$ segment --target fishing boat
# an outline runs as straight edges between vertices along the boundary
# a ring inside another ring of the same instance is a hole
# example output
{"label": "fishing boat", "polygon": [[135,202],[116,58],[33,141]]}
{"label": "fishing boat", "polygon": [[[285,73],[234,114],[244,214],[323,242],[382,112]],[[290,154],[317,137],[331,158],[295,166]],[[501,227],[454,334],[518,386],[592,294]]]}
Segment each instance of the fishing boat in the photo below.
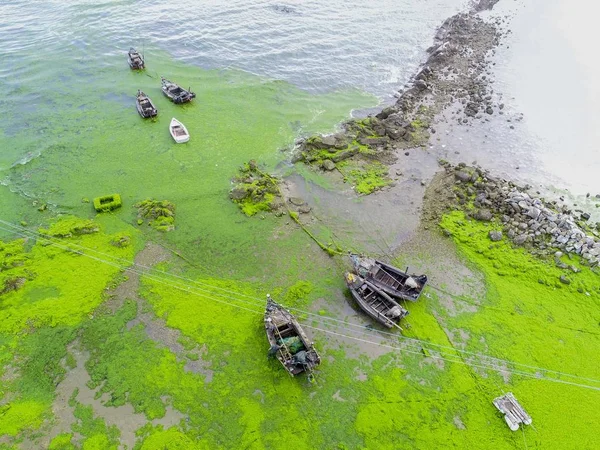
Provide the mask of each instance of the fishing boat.
{"label": "fishing boat", "polygon": [[388,328],[396,327],[402,329],[399,325],[400,320],[410,313],[387,294],[369,281],[357,275],[350,273],[346,273],[346,283],[351,292],[353,297],[357,303],[368,315]]}
{"label": "fishing boat", "polygon": [[173,118],[172,119],[169,126],[169,130],[171,135],[176,143],[184,143],[189,141],[190,136],[186,127],[180,122],[177,119]]}
{"label": "fishing boat", "polygon": [[139,113],[143,118],[148,118],[157,116],[158,112],[148,96],[142,91],[138,90],[136,101],[136,106]]}
{"label": "fishing boat", "polygon": [[313,345],[309,340],[297,321],[291,313],[273,300],[270,295],[267,295],[267,303],[264,318],[264,322],[267,336],[270,346],[269,355],[274,356],[278,359],[290,375],[294,376],[305,371],[312,379],[312,371],[320,362],[320,357]]}
{"label": "fishing boat", "polygon": [[420,275],[408,274],[408,268],[404,271],[376,259],[361,257],[357,255],[351,255],[352,262],[356,273],[370,282],[382,290],[390,296],[409,301],[417,301],[427,282],[427,275]]}
{"label": "fishing boat", "polygon": [[516,399],[513,394],[510,392],[502,396],[495,398],[492,402],[497,409],[504,414],[504,418],[507,424],[512,431],[517,431],[521,423],[528,425],[532,424],[532,419],[526,412]]}
{"label": "fishing boat", "polygon": [[163,93],[172,101],[177,104],[181,104],[183,103],[190,102],[197,95],[190,90],[186,90],[174,83],[161,76],[162,89]]}
{"label": "fishing boat", "polygon": [[128,62],[130,66],[131,69],[136,70],[141,70],[145,68],[145,63],[143,58],[141,54],[134,49],[132,46],[129,50],[128,55]]}

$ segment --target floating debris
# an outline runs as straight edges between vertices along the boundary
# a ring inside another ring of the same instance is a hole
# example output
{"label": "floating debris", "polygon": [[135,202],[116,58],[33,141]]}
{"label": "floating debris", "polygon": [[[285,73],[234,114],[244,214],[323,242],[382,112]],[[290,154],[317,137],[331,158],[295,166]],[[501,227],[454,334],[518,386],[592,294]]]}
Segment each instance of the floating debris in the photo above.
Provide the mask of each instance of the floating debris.
{"label": "floating debris", "polygon": [[97,212],[104,212],[111,211],[118,208],[122,206],[121,198],[119,194],[112,194],[114,195],[109,195],[95,198],[93,201],[94,207]]}
{"label": "floating debris", "polygon": [[515,398],[513,394],[509,392],[503,396],[495,398],[493,402],[497,409],[505,415],[504,418],[509,427],[513,431],[519,430],[519,424],[522,423],[529,426],[532,422],[532,419],[525,411]]}

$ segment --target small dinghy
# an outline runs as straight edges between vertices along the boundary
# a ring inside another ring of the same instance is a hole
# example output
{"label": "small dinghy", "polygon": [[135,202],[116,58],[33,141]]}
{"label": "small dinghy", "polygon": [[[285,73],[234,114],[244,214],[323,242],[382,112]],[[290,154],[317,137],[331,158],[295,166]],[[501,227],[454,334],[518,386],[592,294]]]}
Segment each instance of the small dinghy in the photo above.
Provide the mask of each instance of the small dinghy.
{"label": "small dinghy", "polygon": [[509,392],[503,396],[495,398],[492,402],[497,409],[504,414],[504,418],[507,424],[512,431],[517,431],[521,423],[528,425],[532,424],[532,419],[525,411],[515,398],[513,394]]}
{"label": "small dinghy", "polygon": [[164,94],[172,101],[177,104],[189,102],[194,98],[195,98],[196,94],[188,90],[182,88],[176,84],[168,80],[161,76],[161,81],[162,85],[161,88]]}
{"label": "small dinghy", "polygon": [[294,376],[302,372],[306,371],[312,379],[312,370],[320,363],[320,357],[297,321],[291,313],[273,300],[268,294],[267,297],[267,303],[264,318],[264,322],[267,336],[270,346],[269,355],[274,356],[278,359],[290,375]]}
{"label": "small dinghy", "polygon": [[158,112],[148,96],[139,89],[136,100],[137,109],[142,118],[148,118],[157,116]]}
{"label": "small dinghy", "polygon": [[186,127],[180,122],[174,118],[172,118],[169,128],[171,136],[172,136],[176,143],[184,143],[189,141],[190,136],[188,132]]}
{"label": "small dinghy", "polygon": [[145,65],[144,60],[141,54],[136,51],[133,47],[131,47],[128,53],[128,62],[130,66],[131,69],[136,70],[141,70],[145,68]]}
{"label": "small dinghy", "polygon": [[408,269],[404,271],[381,261],[356,255],[351,255],[351,257],[355,272],[362,277],[369,281],[392,297],[410,301],[417,301],[428,280],[426,275],[412,275],[407,273]]}
{"label": "small dinghy", "polygon": [[402,329],[399,325],[400,320],[410,313],[401,306],[387,294],[372,283],[355,274],[346,273],[346,283],[351,292],[353,297],[357,303],[368,315],[388,328],[396,327]]}

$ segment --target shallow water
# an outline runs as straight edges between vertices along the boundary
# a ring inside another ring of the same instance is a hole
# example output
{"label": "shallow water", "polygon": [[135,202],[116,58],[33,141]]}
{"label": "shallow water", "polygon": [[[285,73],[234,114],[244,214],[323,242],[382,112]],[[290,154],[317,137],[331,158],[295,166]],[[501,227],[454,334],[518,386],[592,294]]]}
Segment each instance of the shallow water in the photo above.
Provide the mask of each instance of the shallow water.
{"label": "shallow water", "polygon": [[[567,2],[563,0],[525,2],[499,2],[491,15],[512,18],[503,28],[513,31],[502,39],[502,44],[491,59],[491,69],[495,82],[493,86],[499,102],[506,104],[502,116],[497,109],[493,116],[484,115],[487,120],[472,127],[452,126],[444,142],[444,149],[437,147],[452,159],[468,162],[476,160],[484,167],[509,178],[529,183],[541,189],[549,188],[594,212],[599,199],[593,197],[600,192],[597,174],[600,170],[598,143],[600,139],[600,114],[597,107],[600,100],[600,83],[597,76],[600,66],[595,55],[597,46],[592,35],[596,18],[588,11],[584,2]],[[584,198],[587,193],[591,194],[590,199]]]}

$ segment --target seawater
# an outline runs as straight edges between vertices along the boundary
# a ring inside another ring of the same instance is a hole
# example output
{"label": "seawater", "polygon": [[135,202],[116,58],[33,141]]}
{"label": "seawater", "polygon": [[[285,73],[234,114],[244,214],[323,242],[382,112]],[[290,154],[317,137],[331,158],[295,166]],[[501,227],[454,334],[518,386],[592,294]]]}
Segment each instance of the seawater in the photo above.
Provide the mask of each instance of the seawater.
{"label": "seawater", "polygon": [[[176,9],[160,1],[58,1],[30,2],[11,0],[0,5],[0,82],[2,88],[0,134],[0,179],[3,186],[0,201],[3,218],[15,222],[25,221],[34,226],[45,222],[47,214],[38,212],[37,207],[46,203],[49,212],[95,217],[89,199],[112,193],[121,193],[126,206],[114,214],[115,220],[135,221],[134,203],[147,198],[167,199],[177,204],[177,230],[167,236],[171,243],[201,258],[232,264],[245,244],[267,248],[272,233],[268,221],[246,220],[228,199],[231,178],[242,163],[254,158],[270,168],[287,159],[286,151],[297,137],[316,132],[330,132],[356,108],[374,107],[409,78],[423,58],[440,21],[459,10],[464,2],[430,1],[333,2],[207,1],[181,1]],[[189,105],[172,105],[160,92],[161,75],[195,91],[198,97]],[[159,109],[158,121],[142,121],[135,109],[135,94],[139,88],[148,94]],[[192,136],[189,144],[175,145],[167,131],[172,116],[186,124]],[[144,52],[148,69],[138,73],[130,70],[125,59],[130,45]]]}

